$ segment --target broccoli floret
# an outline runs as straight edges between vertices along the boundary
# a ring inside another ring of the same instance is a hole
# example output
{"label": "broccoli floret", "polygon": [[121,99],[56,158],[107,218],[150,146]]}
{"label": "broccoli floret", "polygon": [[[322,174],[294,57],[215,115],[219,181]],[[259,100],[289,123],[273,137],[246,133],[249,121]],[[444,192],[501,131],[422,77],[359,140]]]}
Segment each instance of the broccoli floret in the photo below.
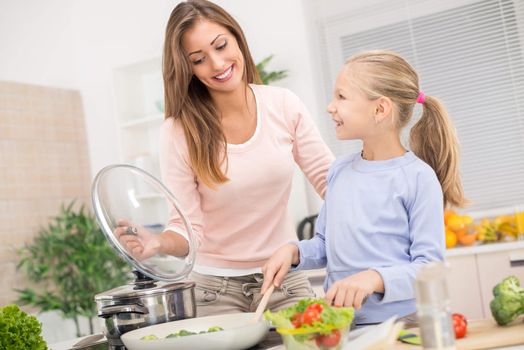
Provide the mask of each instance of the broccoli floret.
{"label": "broccoli floret", "polygon": [[520,314],[524,314],[524,288],[520,287],[520,282],[517,277],[513,276],[507,277],[493,288],[493,293],[495,297],[491,302],[490,305],[491,312],[496,321],[500,325],[505,325],[516,319]]}

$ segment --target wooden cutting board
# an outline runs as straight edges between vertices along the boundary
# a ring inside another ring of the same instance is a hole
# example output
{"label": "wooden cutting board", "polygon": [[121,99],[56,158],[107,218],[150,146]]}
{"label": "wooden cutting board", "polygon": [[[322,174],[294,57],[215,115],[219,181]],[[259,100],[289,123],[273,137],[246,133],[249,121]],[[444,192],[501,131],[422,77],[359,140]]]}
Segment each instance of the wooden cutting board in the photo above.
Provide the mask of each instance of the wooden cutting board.
{"label": "wooden cutting board", "polygon": [[[468,321],[468,328],[466,337],[456,341],[456,346],[458,350],[488,349],[506,346],[524,344],[524,323],[521,317],[520,319],[507,326],[498,326],[493,319]],[[413,350],[422,349],[422,347],[403,343],[398,341],[393,348],[395,350]],[[418,329],[414,328],[413,333],[418,333]]]}

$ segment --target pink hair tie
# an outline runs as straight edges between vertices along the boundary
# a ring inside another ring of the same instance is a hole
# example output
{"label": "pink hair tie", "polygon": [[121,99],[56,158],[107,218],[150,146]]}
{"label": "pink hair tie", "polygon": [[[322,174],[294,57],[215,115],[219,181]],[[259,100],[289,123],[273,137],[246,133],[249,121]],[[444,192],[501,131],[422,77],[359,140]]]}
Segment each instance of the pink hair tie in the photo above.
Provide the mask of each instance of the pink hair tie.
{"label": "pink hair tie", "polygon": [[424,92],[420,91],[416,101],[417,103],[424,104],[425,100],[425,96]]}

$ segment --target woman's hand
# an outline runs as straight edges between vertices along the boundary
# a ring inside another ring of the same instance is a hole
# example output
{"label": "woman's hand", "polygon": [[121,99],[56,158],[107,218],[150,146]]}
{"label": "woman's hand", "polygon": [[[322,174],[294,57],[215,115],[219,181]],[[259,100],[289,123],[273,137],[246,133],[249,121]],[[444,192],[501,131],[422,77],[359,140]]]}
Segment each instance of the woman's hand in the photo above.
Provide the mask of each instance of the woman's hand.
{"label": "woman's hand", "polygon": [[293,244],[286,244],[277,250],[270,258],[262,268],[262,271],[264,275],[264,281],[261,288],[261,294],[264,294],[272,283],[277,287],[279,287],[290,269],[291,265],[298,265],[299,261],[299,251],[297,246]]}
{"label": "woman's hand", "polygon": [[325,298],[328,303],[336,306],[353,307],[358,310],[363,304],[368,296],[375,292],[384,292],[384,287],[381,275],[376,270],[367,270],[355,274],[335,282],[326,293]]}
{"label": "woman's hand", "polygon": [[118,226],[114,232],[115,235],[125,249],[137,260],[141,261],[157,254],[160,250],[161,245],[159,235],[150,232],[146,229],[138,225],[134,225],[126,220],[118,220]]}

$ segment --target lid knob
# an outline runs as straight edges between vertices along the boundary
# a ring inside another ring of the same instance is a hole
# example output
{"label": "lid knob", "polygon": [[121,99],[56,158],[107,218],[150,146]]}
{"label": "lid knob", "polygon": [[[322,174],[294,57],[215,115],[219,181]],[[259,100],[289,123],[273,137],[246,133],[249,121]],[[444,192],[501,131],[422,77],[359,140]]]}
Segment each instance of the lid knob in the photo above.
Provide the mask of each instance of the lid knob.
{"label": "lid knob", "polygon": [[149,277],[137,270],[132,271],[136,278],[135,278],[134,282],[135,286],[133,289],[135,290],[139,290],[153,288],[157,286],[154,279],[153,279]]}

